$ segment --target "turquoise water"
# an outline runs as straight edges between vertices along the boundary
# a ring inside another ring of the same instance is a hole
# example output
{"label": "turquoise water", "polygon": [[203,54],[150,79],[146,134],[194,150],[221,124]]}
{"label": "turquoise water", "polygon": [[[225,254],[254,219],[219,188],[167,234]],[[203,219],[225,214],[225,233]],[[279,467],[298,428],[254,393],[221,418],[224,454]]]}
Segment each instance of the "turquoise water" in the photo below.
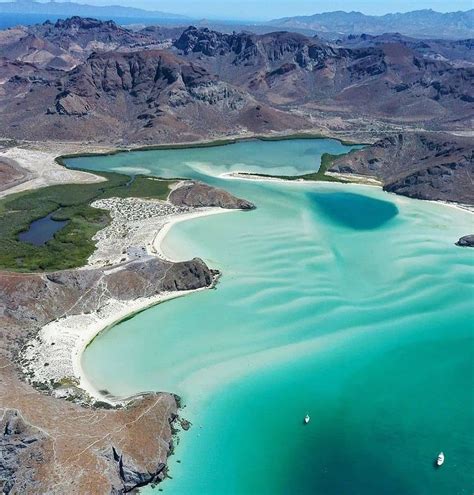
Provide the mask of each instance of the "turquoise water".
{"label": "turquoise water", "polygon": [[[182,415],[193,422],[193,428],[180,435],[175,455],[170,459],[171,478],[157,488],[171,495],[218,494],[365,494],[473,494],[474,485],[472,467],[474,459],[473,346],[474,252],[452,245],[456,239],[472,230],[472,215],[455,209],[395,196],[369,186],[259,182],[219,179],[218,174],[232,170],[281,173],[310,172],[322,151],[342,152],[342,144],[326,140],[298,141],[252,142],[218,148],[132,153],[108,157],[70,160],[72,166],[111,170],[120,167],[145,168],[157,175],[199,177],[256,203],[257,210],[204,217],[175,225],[162,243],[165,254],[176,260],[199,256],[224,273],[217,289],[176,299],[146,311],[100,335],[83,355],[85,371],[96,386],[122,396],[144,390],[164,390],[181,394],[186,405]],[[433,462],[441,449],[447,454],[444,467],[435,470]],[[312,421],[304,427],[302,420],[307,412]]]}

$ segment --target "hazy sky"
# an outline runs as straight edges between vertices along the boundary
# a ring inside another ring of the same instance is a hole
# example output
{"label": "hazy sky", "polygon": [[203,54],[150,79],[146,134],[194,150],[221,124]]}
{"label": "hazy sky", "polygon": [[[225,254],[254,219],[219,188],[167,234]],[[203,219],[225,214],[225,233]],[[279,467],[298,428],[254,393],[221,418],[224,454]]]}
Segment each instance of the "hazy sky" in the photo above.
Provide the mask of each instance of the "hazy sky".
{"label": "hazy sky", "polygon": [[125,5],[143,8],[150,10],[159,10],[192,16],[200,18],[239,19],[253,19],[257,20],[296,15],[304,15],[337,10],[356,10],[368,14],[380,15],[389,12],[401,12],[429,8],[442,12],[471,9],[473,5],[473,0],[334,0],[327,1],[309,0],[169,0],[73,0],[79,3],[102,5]]}

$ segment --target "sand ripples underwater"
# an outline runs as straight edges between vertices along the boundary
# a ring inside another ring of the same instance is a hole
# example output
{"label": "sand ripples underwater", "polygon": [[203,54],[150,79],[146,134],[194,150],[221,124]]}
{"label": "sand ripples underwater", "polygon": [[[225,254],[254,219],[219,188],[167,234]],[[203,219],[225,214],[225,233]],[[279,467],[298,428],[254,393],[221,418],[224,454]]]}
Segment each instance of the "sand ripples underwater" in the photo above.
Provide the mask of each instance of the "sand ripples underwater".
{"label": "sand ripples underwater", "polygon": [[[181,223],[172,228],[162,244],[165,255],[176,260],[199,256],[224,273],[217,290],[199,293],[152,308],[102,334],[84,353],[84,366],[94,384],[121,396],[144,390],[164,390],[181,394],[187,406],[183,413],[195,426],[182,436],[171,466],[172,479],[160,487],[169,494],[274,494],[278,493],[363,494],[471,494],[474,480],[469,468],[474,456],[469,434],[474,418],[472,406],[472,314],[474,267],[472,253],[454,246],[454,241],[472,228],[472,215],[449,207],[400,198],[371,187],[354,185],[257,183],[219,178],[224,168],[203,150],[187,150],[186,173],[199,178],[205,169],[206,180],[256,203],[257,211],[212,216]],[[146,159],[141,152],[139,163],[160,176],[160,159]],[[432,462],[441,449],[447,454],[446,466],[436,472]],[[108,157],[94,166],[110,167],[115,157]],[[306,428],[300,423],[307,411],[313,419]],[[247,161],[239,150],[239,167]],[[307,149],[302,149],[302,160],[308,160]],[[128,166],[133,164],[133,153],[128,153]],[[325,148],[324,140],[310,145]],[[194,176],[191,172],[193,163],[199,164]]]}

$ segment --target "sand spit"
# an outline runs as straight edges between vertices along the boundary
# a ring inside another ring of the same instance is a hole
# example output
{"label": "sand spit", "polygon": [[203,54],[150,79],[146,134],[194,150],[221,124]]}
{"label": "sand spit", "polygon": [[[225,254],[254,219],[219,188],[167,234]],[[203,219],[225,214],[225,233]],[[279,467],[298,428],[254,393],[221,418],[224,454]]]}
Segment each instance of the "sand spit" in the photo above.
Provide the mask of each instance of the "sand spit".
{"label": "sand spit", "polygon": [[[287,179],[283,177],[277,177],[247,173],[242,171],[234,171],[232,172],[227,172],[220,175],[221,178],[226,179],[232,179],[247,180],[265,182],[290,183],[299,184],[326,183],[329,181],[319,180],[308,180],[303,178],[291,179]],[[372,177],[369,177],[352,174],[327,173],[325,174],[355,184],[382,187],[383,185],[380,181]]]}
{"label": "sand spit", "polygon": [[[306,185],[312,183],[327,184],[331,184],[331,182],[325,181],[299,179],[291,180],[279,177],[263,176],[238,171],[222,173],[220,177],[224,179],[235,180],[243,180],[265,182],[271,182]],[[326,174],[349,182],[353,185],[368,186],[379,188],[383,188],[383,183],[379,180],[373,177],[357,175],[358,174],[346,174],[330,172]],[[467,211],[474,214],[474,206],[466,204],[440,200],[424,200],[435,204],[439,204],[463,211]],[[387,194],[395,195],[399,199],[403,198],[412,199],[417,199],[391,192],[386,190]]]}

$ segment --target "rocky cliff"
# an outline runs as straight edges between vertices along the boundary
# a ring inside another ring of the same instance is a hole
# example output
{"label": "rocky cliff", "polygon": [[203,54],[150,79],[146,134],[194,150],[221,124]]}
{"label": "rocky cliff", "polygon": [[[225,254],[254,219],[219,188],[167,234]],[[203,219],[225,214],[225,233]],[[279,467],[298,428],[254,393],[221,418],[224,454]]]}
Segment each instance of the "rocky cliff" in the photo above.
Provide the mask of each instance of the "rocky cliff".
{"label": "rocky cliff", "polygon": [[27,87],[31,89],[25,97],[28,102],[19,108],[14,101],[6,102],[1,119],[10,122],[9,134],[28,135],[30,139],[40,139],[46,135],[61,139],[104,140],[111,142],[158,142],[194,140],[234,129],[244,128],[259,132],[274,129],[284,130],[287,126],[304,127],[304,120],[300,117],[288,115],[265,104],[259,104],[249,92],[221,79],[200,65],[184,59],[166,51],[150,49],[128,52],[108,52],[94,53],[82,64],[53,82],[42,80],[34,84],[27,80],[19,85],[10,80],[7,85],[15,92],[23,92]]}
{"label": "rocky cliff", "polygon": [[[174,44],[179,53],[218,73],[222,80],[237,82],[259,100],[283,109],[292,105],[346,114],[410,121],[455,121],[473,113],[471,97],[472,87],[469,81],[472,77],[469,46],[458,42],[433,43],[431,52],[421,43],[410,43],[396,37],[381,37],[377,43],[353,44],[348,43],[334,44],[295,33],[281,32],[259,35],[249,33],[227,34],[189,27]],[[433,57],[435,48],[442,48],[440,57]],[[460,67],[459,58],[465,58],[467,63]],[[456,57],[451,63],[449,55]]]}
{"label": "rocky cliff", "polygon": [[375,177],[383,182],[385,190],[410,197],[422,199],[452,201],[474,205],[474,189],[473,185],[474,171],[474,139],[438,133],[406,133],[387,137],[364,149],[347,154],[335,160],[329,171],[334,172],[363,175]]}
{"label": "rocky cliff", "polygon": [[71,403],[42,394],[21,381],[13,363],[17,362],[19,351],[38,329],[55,318],[98,311],[110,298],[132,301],[139,297],[149,297],[164,291],[178,291],[207,287],[213,282],[213,275],[201,260],[173,264],[156,258],[129,263],[114,270],[93,269],[53,273],[41,275],[24,275],[0,273],[0,365],[1,369],[0,392],[1,401],[0,414],[1,419],[0,454],[2,461],[0,471],[0,485],[5,493],[76,493],[124,493],[142,485],[162,478],[171,443],[171,422],[175,417],[177,407],[173,396],[166,394],[151,394],[136,400],[127,407],[117,410],[96,409]]}

